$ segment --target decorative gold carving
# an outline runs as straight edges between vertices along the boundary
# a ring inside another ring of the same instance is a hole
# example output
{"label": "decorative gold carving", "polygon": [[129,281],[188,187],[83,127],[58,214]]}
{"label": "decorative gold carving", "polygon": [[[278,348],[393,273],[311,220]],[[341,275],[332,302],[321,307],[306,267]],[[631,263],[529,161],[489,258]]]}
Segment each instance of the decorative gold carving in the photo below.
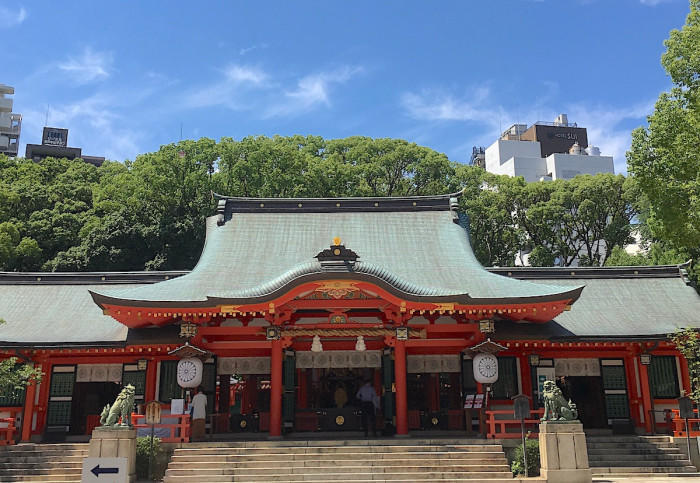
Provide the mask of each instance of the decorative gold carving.
{"label": "decorative gold carving", "polygon": [[345,422],[345,420],[344,416],[340,415],[338,415],[335,419],[335,421],[338,426],[342,426]]}
{"label": "decorative gold carving", "polygon": [[439,421],[437,417],[433,417],[431,420],[432,425],[437,425]]}
{"label": "decorative gold carving", "polygon": [[242,429],[245,429],[247,426],[247,421],[244,419],[242,419],[239,424]]}
{"label": "decorative gold carving", "polygon": [[315,292],[327,295],[331,298],[335,299],[350,298],[355,298],[349,296],[359,291],[356,287],[356,282],[344,281],[331,281],[329,282],[322,282],[315,290]]}
{"label": "decorative gold carving", "polygon": [[239,305],[221,305],[220,308],[220,312],[223,313],[230,313],[237,312],[237,309],[241,306]]}
{"label": "decorative gold carving", "polygon": [[335,314],[330,316],[329,322],[332,324],[344,324],[348,321],[347,320],[346,316],[338,314]]}
{"label": "decorative gold carving", "polygon": [[455,303],[438,303],[434,305],[436,305],[435,310],[440,311],[454,311],[455,309]]}

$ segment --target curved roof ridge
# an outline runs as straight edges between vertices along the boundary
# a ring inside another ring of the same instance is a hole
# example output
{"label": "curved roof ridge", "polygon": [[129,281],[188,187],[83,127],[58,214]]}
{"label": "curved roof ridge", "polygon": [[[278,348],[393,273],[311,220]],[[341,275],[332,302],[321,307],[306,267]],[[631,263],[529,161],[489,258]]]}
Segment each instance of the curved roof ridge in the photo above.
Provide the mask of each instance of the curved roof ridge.
{"label": "curved roof ridge", "polygon": [[359,201],[391,200],[423,200],[432,199],[449,200],[449,198],[459,197],[464,193],[464,189],[457,192],[433,195],[419,195],[397,196],[380,196],[358,197],[252,197],[230,196],[217,193],[212,190],[212,194],[216,199],[223,200],[248,201],[260,202],[291,201]]}

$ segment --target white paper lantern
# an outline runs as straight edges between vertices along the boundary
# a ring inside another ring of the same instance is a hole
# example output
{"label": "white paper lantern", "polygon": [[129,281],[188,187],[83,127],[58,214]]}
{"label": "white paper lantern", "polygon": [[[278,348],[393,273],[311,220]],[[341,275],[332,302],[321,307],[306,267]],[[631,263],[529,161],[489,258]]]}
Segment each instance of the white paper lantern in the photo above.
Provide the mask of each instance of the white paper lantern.
{"label": "white paper lantern", "polygon": [[185,358],[178,361],[177,372],[177,381],[180,387],[187,388],[191,388],[199,386],[201,384],[203,372],[203,364],[201,360],[197,358]]}
{"label": "white paper lantern", "polygon": [[473,372],[475,380],[480,383],[495,383],[498,379],[498,362],[497,357],[492,354],[484,353],[479,353],[473,357]]}

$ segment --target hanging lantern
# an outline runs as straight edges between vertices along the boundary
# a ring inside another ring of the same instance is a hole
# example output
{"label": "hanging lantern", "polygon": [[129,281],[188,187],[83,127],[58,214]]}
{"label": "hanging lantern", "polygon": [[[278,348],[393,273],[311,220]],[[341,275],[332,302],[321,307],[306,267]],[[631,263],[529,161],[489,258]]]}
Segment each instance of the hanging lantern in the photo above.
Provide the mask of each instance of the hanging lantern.
{"label": "hanging lantern", "polygon": [[473,359],[473,369],[474,379],[478,382],[488,384],[496,382],[498,379],[498,361],[495,355],[488,353],[477,353]]}
{"label": "hanging lantern", "polygon": [[184,358],[179,361],[177,367],[177,381],[179,386],[185,388],[192,388],[197,387],[202,383],[203,367],[203,362],[198,358],[190,357],[188,358]]}
{"label": "hanging lantern", "polygon": [[366,347],[364,339],[365,338],[361,335],[357,337],[357,340],[355,348],[356,351],[366,351]]}

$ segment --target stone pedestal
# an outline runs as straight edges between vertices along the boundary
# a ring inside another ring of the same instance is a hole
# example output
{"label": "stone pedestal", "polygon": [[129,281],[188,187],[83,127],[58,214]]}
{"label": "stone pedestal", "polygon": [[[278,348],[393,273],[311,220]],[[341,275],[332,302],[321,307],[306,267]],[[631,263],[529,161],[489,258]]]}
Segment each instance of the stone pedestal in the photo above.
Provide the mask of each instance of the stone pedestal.
{"label": "stone pedestal", "polygon": [[581,423],[577,421],[565,422],[548,422],[539,424],[539,443],[541,466],[541,474],[549,483],[590,483],[592,479],[588,459],[585,434]]}
{"label": "stone pedestal", "polygon": [[128,428],[96,427],[93,431],[91,439],[89,444],[88,457],[93,458],[113,458],[118,457],[127,458],[127,465],[129,476],[129,481],[133,483],[136,479],[136,429]]}

